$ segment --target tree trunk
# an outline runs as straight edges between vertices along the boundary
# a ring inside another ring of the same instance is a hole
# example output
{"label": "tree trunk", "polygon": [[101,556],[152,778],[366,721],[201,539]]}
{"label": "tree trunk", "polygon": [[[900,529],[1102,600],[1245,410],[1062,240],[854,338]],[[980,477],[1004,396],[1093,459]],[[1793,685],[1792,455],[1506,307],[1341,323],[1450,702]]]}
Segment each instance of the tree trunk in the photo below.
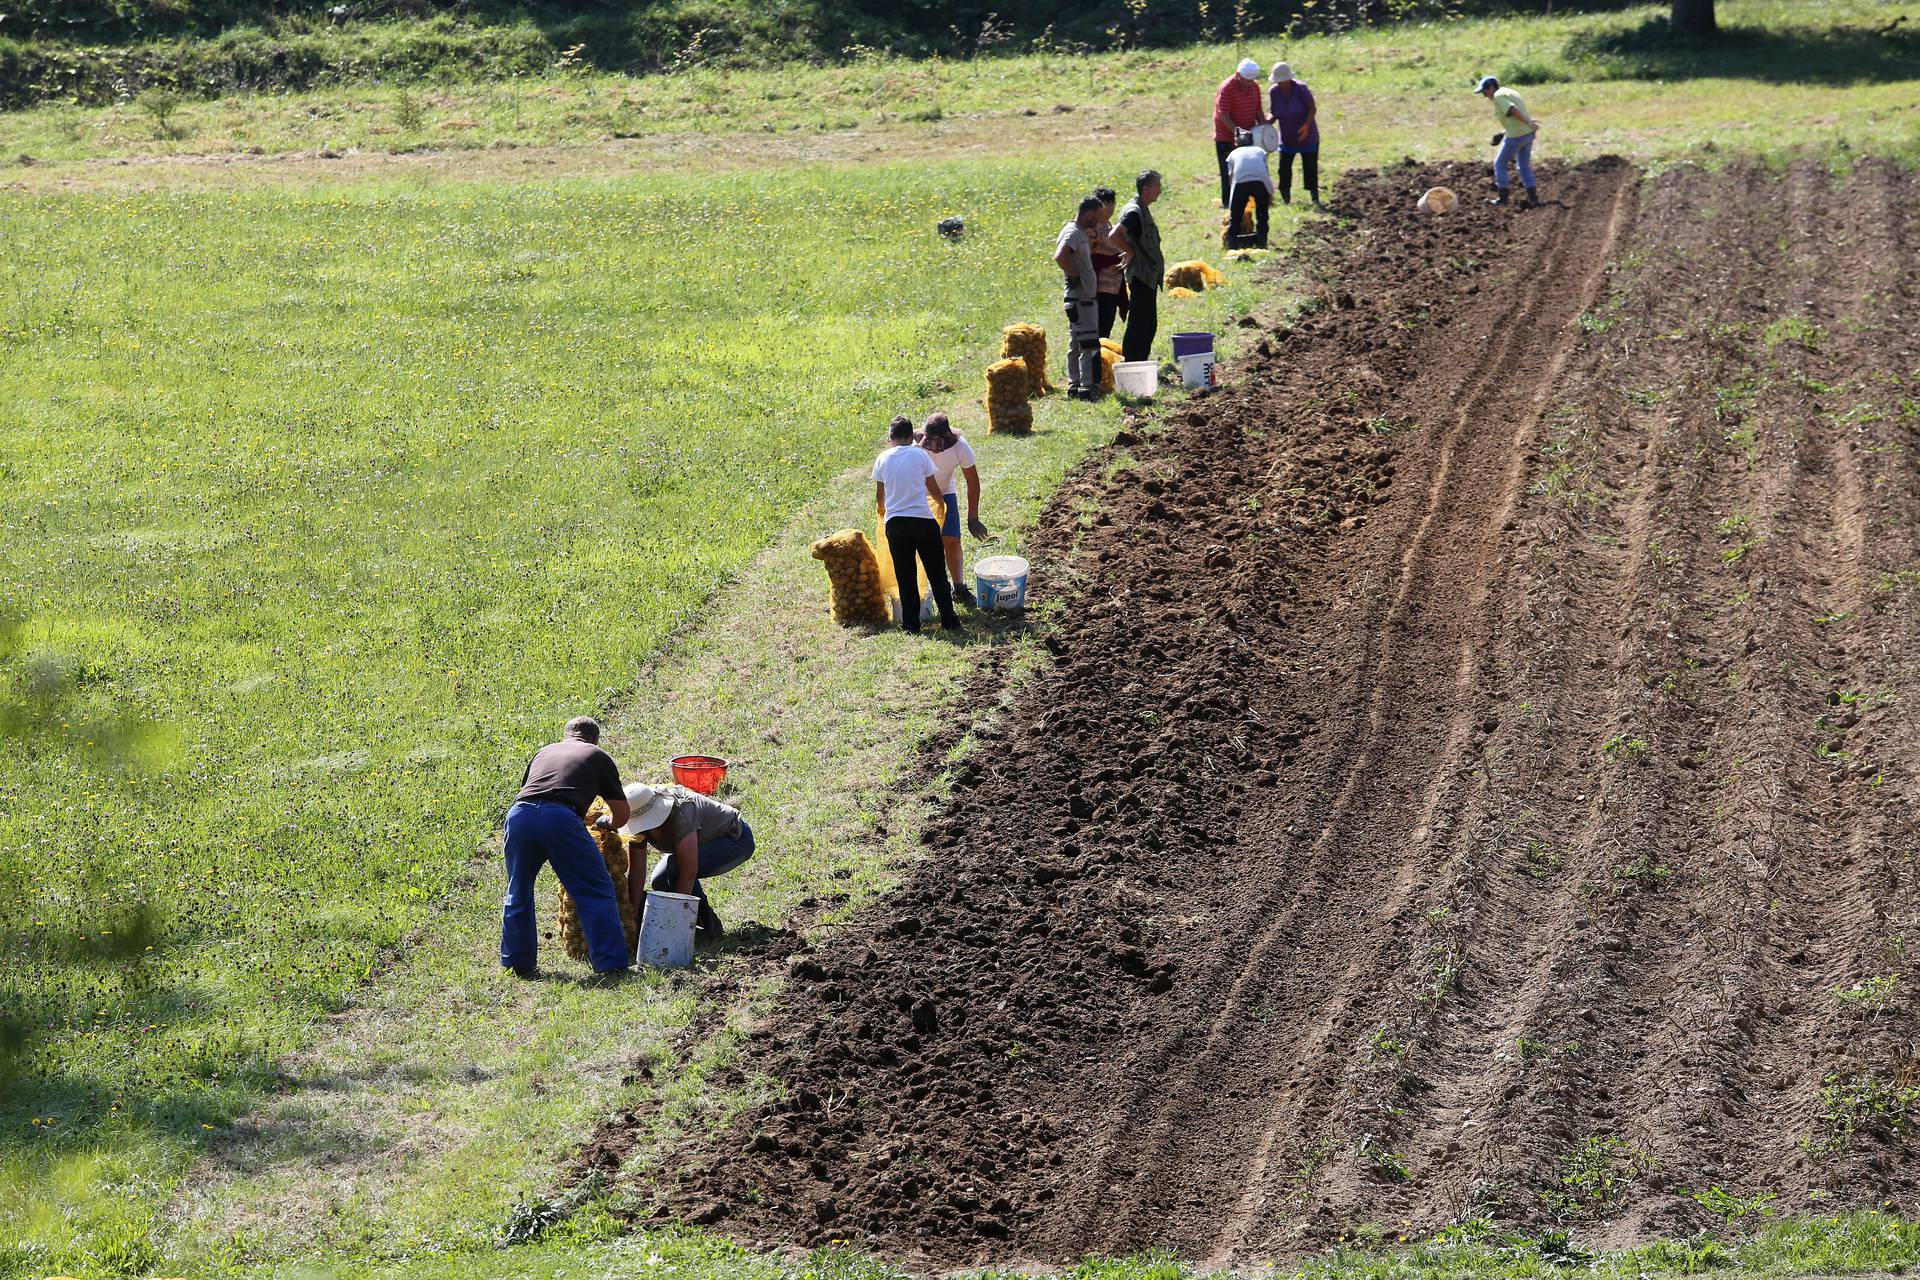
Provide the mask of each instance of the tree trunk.
{"label": "tree trunk", "polygon": [[1671,24],[1674,31],[1681,34],[1699,36],[1714,35],[1717,31],[1713,0],[1672,0]]}

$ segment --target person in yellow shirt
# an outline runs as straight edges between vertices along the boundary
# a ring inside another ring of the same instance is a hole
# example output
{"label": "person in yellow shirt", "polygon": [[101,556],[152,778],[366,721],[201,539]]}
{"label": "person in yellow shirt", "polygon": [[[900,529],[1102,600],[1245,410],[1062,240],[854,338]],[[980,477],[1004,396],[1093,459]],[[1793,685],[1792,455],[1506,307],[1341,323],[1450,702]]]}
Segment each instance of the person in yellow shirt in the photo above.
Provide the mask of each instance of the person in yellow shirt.
{"label": "person in yellow shirt", "polygon": [[1497,194],[1489,203],[1504,205],[1509,203],[1510,192],[1509,166],[1517,167],[1526,193],[1523,207],[1536,207],[1539,203],[1531,159],[1532,148],[1539,128],[1538,123],[1527,113],[1524,102],[1514,89],[1501,86],[1497,78],[1489,75],[1478,80],[1477,91],[1493,103],[1496,119],[1502,128],[1492,138],[1491,144],[1500,148],[1493,163]]}

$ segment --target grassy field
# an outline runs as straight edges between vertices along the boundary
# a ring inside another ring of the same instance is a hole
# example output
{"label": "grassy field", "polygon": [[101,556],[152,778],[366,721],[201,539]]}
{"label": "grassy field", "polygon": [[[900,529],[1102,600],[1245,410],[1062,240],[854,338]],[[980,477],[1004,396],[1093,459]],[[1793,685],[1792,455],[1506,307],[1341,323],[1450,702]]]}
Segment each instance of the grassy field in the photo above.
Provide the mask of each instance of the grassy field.
{"label": "grassy field", "polygon": [[[27,1037],[0,1100],[0,1276],[211,1271],[330,1255],[343,1271],[452,1251],[463,1273],[540,1274],[569,1265],[565,1252],[485,1254],[516,1201],[545,1194],[555,1162],[605,1108],[697,1091],[697,1067],[666,1087],[622,1082],[637,1047],[662,1049],[701,1010],[727,1015],[742,996],[657,977],[611,994],[568,978],[533,989],[500,982],[489,957],[499,884],[485,850],[526,752],[579,709],[610,710],[620,758],[641,774],[693,745],[740,759],[763,855],[726,890],[729,917],[776,925],[827,879],[851,902],[882,888],[937,780],[880,813],[911,775],[897,745],[929,731],[989,649],[848,636],[826,625],[808,539],[869,518],[860,466],[889,414],[953,406],[977,434],[977,373],[1001,324],[1056,311],[1048,248],[1071,196],[1150,161],[1169,171],[1176,253],[1206,244],[1211,153],[1195,123],[1231,49],[1168,52],[791,70],[775,76],[610,77],[224,100],[182,108],[164,136],[138,108],[45,108],[0,118],[16,190],[0,196],[0,471],[9,486],[0,600],[23,614],[32,651],[58,660],[80,717],[139,715],[165,727],[164,751],[129,773],[82,749],[14,748],[0,765],[0,1008]],[[1483,105],[1457,89],[1474,70],[1525,67],[1555,155],[1621,150],[1655,162],[1711,148],[1909,151],[1920,89],[1886,53],[1838,67],[1854,36],[1920,4],[1723,5],[1727,19],[1787,33],[1706,75],[1622,80],[1628,52],[1590,52],[1646,12],[1302,39],[1288,51],[1323,97],[1331,167],[1483,150]],[[1064,467],[1114,423],[1113,408],[1052,404],[1033,440],[988,446],[989,522],[1017,533]],[[1892,1266],[1914,1252],[1906,1226],[1845,1222],[1805,1246],[1715,1261],[1764,1272]],[[776,1264],[677,1236],[597,1251],[590,1264],[615,1275],[663,1260],[691,1275],[782,1275]],[[1188,304],[1162,327],[1221,327],[1229,310],[1284,301],[1242,270],[1226,293]],[[719,101],[756,125],[744,138],[715,139]],[[955,210],[973,230],[958,248],[928,232]],[[196,152],[308,151],[209,165]],[[589,1211],[567,1229],[593,1237],[606,1222]],[[819,1273],[881,1274],[842,1258]],[[1805,79],[1771,74],[1800,51]],[[1409,1264],[1348,1260],[1363,1275]]]}
{"label": "grassy field", "polygon": [[[889,415],[968,400],[991,335],[1012,318],[1051,314],[1045,256],[1063,204],[1106,172],[957,162],[823,175],[789,171],[776,192],[743,174],[693,184],[662,178],[419,192],[385,186],[272,193],[84,195],[15,200],[7,218],[0,385],[13,409],[0,440],[13,493],[0,595],[28,613],[27,644],[78,674],[83,704],[134,712],[171,730],[172,752],[147,776],[91,777],[79,753],[18,744],[0,785],[0,866],[13,889],[0,914],[10,953],[0,995],[32,1035],[0,1120],[0,1216],[56,1259],[77,1240],[100,1267],[139,1269],[150,1255],[152,1198],[273,1081],[273,1066],[460,882],[511,794],[521,759],[570,713],[612,705],[650,654],[844,469],[869,457]],[[965,207],[977,230],[959,247],[931,235],[934,220]],[[483,961],[491,907],[462,923],[459,955]],[[646,759],[717,740],[683,720]],[[149,945],[118,959],[95,940],[137,929]],[[1063,422],[1107,420],[1110,409],[1059,411]],[[842,501],[821,531],[865,518]],[[807,567],[779,589],[813,589],[817,568]],[[897,640],[880,652],[917,662]]]}

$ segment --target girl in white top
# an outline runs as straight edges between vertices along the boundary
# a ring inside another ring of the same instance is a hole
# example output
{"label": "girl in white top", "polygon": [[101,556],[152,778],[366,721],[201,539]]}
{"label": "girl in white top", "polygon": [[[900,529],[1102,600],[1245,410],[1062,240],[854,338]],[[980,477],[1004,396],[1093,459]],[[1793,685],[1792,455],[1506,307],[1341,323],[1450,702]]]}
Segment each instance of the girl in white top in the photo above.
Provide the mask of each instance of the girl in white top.
{"label": "girl in white top", "polygon": [[912,423],[905,417],[895,417],[890,427],[887,446],[876,459],[871,473],[875,484],[876,509],[883,521],[884,538],[893,566],[902,605],[902,625],[908,632],[919,633],[921,603],[916,560],[924,569],[944,629],[958,630],[947,569],[942,557],[940,525],[932,516],[933,505],[942,499],[931,456],[915,445]]}
{"label": "girl in white top", "polygon": [[965,581],[962,565],[962,542],[957,487],[959,474],[964,473],[968,491],[967,527],[976,539],[988,538],[988,530],[979,517],[981,486],[974,453],[964,438],[953,431],[947,414],[938,411],[926,419],[920,440],[921,447],[933,457],[936,481],[941,488],[944,513],[942,528],[946,559],[954,587],[955,598],[973,608],[976,603]]}

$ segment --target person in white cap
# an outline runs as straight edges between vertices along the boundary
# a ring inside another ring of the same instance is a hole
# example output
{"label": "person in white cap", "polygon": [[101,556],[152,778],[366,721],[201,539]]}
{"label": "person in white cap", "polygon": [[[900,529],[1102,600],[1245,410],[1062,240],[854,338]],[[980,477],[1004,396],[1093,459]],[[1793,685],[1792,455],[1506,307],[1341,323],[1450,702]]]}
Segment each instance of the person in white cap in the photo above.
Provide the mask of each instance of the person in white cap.
{"label": "person in white cap", "polygon": [[1216,94],[1213,123],[1220,182],[1220,200],[1223,208],[1229,208],[1232,185],[1227,160],[1232,151],[1236,149],[1235,130],[1252,130],[1267,121],[1258,80],[1262,70],[1255,60],[1248,58],[1240,62],[1234,74],[1223,81]]}
{"label": "person in white cap", "polygon": [[1532,150],[1539,125],[1527,112],[1523,101],[1514,89],[1502,86],[1495,76],[1487,75],[1478,80],[1476,91],[1493,102],[1496,119],[1502,128],[1492,136],[1491,145],[1499,147],[1494,163],[1496,196],[1489,202],[1498,205],[1508,205],[1510,194],[1509,165],[1517,167],[1526,193],[1525,207],[1536,207],[1539,203],[1531,159]]}
{"label": "person in white cap", "polygon": [[1278,191],[1282,202],[1290,204],[1294,156],[1300,156],[1303,186],[1316,206],[1320,203],[1317,163],[1320,140],[1317,125],[1317,103],[1306,84],[1296,79],[1289,64],[1282,62],[1272,68],[1269,95],[1270,116],[1279,136]]}
{"label": "person in white cap", "polygon": [[[697,897],[699,904],[696,925],[702,941],[712,942],[723,936],[723,926],[705,895],[701,881],[736,869],[752,856],[755,846],[753,831],[738,810],[712,798],[676,785],[659,787],[634,782],[623,789],[631,817],[617,828],[624,835],[640,837],[662,854],[648,877],[629,876],[630,891],[637,914],[644,911],[646,892],[650,889]],[[603,817],[602,826],[615,825]]]}

